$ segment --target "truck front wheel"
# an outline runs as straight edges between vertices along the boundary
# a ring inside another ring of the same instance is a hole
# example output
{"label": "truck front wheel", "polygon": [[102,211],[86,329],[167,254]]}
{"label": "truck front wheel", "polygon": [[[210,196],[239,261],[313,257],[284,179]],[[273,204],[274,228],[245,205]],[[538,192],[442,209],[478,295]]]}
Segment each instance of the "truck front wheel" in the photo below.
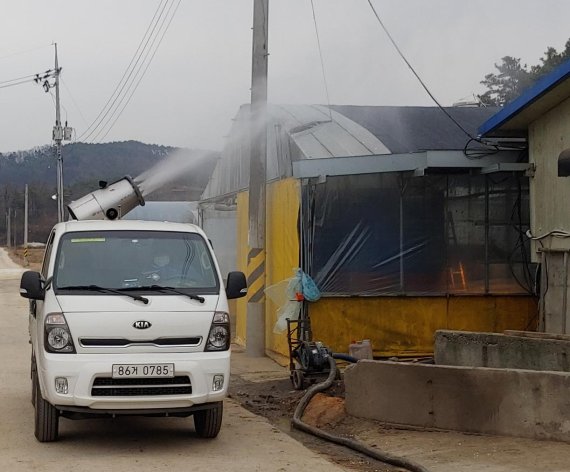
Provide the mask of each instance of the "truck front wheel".
{"label": "truck front wheel", "polygon": [[35,395],[35,436],[39,442],[49,442],[56,441],[58,437],[59,413],[55,407],[45,400],[43,399],[36,372],[34,381],[35,381],[34,393]]}
{"label": "truck front wheel", "polygon": [[221,428],[223,413],[223,402],[216,402],[212,408],[197,411],[193,414],[195,429],[198,436],[204,438],[215,438],[218,434]]}

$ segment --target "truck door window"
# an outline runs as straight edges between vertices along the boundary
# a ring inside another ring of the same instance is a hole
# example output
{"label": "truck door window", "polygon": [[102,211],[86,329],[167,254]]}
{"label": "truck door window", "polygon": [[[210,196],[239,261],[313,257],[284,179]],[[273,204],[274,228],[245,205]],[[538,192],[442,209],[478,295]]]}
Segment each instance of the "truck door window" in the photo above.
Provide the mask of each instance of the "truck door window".
{"label": "truck door window", "polygon": [[53,246],[54,236],[55,238],[55,232],[52,231],[48,239],[48,244],[47,242],[46,248],[44,252],[44,260],[43,258],[41,273],[45,281],[48,276],[49,263]]}

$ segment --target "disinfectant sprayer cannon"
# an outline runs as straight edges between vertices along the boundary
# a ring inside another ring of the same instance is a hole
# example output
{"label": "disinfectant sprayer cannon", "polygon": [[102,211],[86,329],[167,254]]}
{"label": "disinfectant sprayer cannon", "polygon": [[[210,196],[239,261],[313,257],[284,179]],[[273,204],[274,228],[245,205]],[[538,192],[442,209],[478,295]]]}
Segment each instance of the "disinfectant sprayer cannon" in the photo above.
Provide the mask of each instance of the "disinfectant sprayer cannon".
{"label": "disinfectant sprayer cannon", "polygon": [[101,181],[100,184],[101,188],[92,192],[81,198],[70,203],[67,208],[72,219],[79,220],[94,220],[107,219],[112,220],[120,218],[138,205],[144,206],[145,202],[141,192],[138,186],[130,176],[125,177],[109,185]]}

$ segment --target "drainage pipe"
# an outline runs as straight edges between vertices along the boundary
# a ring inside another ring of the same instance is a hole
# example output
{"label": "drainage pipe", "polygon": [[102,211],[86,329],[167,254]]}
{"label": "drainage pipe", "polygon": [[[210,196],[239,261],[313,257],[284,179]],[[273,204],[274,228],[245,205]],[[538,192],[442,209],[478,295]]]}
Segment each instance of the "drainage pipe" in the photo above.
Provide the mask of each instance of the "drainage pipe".
{"label": "drainage pipe", "polygon": [[384,452],[369,446],[361,442],[337,436],[307,424],[301,420],[303,413],[312,397],[317,393],[328,389],[332,384],[336,375],[336,363],[334,357],[329,355],[330,373],[326,380],[309,388],[296,407],[292,420],[292,425],[296,428],[300,430],[326,440],[346,447],[366,455],[377,460],[394,466],[403,468],[411,472],[430,472],[427,468],[410,460]]}

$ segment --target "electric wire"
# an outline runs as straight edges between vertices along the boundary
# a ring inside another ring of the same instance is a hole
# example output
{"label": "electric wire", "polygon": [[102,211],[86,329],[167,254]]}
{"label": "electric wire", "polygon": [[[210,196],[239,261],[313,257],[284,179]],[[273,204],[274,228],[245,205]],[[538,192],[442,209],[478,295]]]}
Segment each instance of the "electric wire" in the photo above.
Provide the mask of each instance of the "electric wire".
{"label": "electric wire", "polygon": [[7,84],[13,82],[20,81],[26,79],[26,81],[34,80],[34,78],[39,74],[30,74],[32,75],[28,75],[15,78],[7,80],[1,81],[0,80],[0,85]]}
{"label": "electric wire", "polygon": [[[110,121],[111,123],[107,129],[105,133],[98,142],[102,142],[114,126],[129,103],[146,73],[169,27],[180,4],[181,0],[179,0],[177,5],[165,29],[163,27],[172,9],[174,2],[170,4],[170,6],[162,21],[157,34],[154,38],[133,80],[118,105],[105,125],[106,128]],[[147,61],[148,56],[153,49],[161,29],[162,31],[162,35],[148,62]],[[103,132],[104,126],[93,139],[93,142],[97,140],[99,135]],[[115,119],[111,122],[111,121],[116,114],[123,101],[124,103]],[[139,74],[145,62],[147,63],[140,77]],[[128,93],[129,95],[125,102],[124,100]],[[138,80],[135,85],[134,80]]]}
{"label": "electric wire", "polygon": [[327,105],[331,122],[333,121],[332,114],[330,97],[328,85],[326,75],[324,62],[318,27],[315,10],[314,4],[314,0],[310,0],[315,31],[318,49],[320,60],[322,74],[326,97]]}
{"label": "electric wire", "polygon": [[34,81],[34,79],[29,79],[18,82],[16,82],[8,84],[0,85],[0,89],[9,88],[9,87],[18,86],[23,84],[30,83]]}
{"label": "electric wire", "polygon": [[[116,88],[99,114],[92,124],[79,138],[80,139],[85,136],[84,140],[87,141],[102,125],[104,121],[113,108],[129,81],[147,47],[149,40],[152,37],[168,3],[168,0],[161,0],[146,31],[141,40],[136,51],[132,58]],[[88,135],[84,135],[92,128]]]}
{"label": "electric wire", "polygon": [[0,81],[0,88],[6,88],[19,85],[30,82],[34,82],[39,83],[40,81],[52,76],[54,70],[50,69],[42,73],[34,74],[23,76],[7,80]]}
{"label": "electric wire", "polygon": [[78,112],[83,121],[86,125],[88,125],[87,121],[82,113],[80,108],[75,100],[73,95],[70,90],[65,81],[64,81],[62,76],[60,76],[61,83],[62,83],[68,94],[71,99],[71,100]]}
{"label": "electric wire", "polygon": [[163,31],[159,41],[146,66],[125,103],[114,120],[109,127],[106,132],[101,138],[100,142],[106,138],[106,137],[120,117],[125,109],[128,105],[150,66],[170,26],[177,12],[182,0],[178,0],[178,2],[167,24],[165,29]]}
{"label": "electric wire", "polygon": [[405,63],[429,96],[440,109],[444,113],[445,113],[452,122],[471,139],[476,140],[476,138],[472,136],[470,132],[465,129],[439,102],[436,97],[435,97],[407,59],[391,34],[384,24],[376,10],[371,0],[367,0],[375,16],[381,27],[396,50],[401,58]]}
{"label": "electric wire", "polygon": [[[113,101],[112,105],[107,114],[111,113],[96,133],[91,140],[91,142],[95,142],[113,118],[129,92],[138,76],[154,45],[166,18],[172,7],[173,3],[170,3],[170,5],[165,16],[163,17],[164,10],[169,1],[166,2],[151,32],[146,41],[140,56],[135,63],[125,82],[121,88],[120,92],[125,91],[123,95],[118,94]],[[111,111],[112,107],[117,103],[112,112]],[[153,38],[148,48],[146,47]],[[158,30],[156,28],[160,22]],[[128,81],[132,76],[132,81]],[[156,29],[156,34],[154,34]]]}
{"label": "electric wire", "polygon": [[[513,148],[489,144],[479,138],[474,136],[457,120],[445,109],[429,89],[425,83],[408,60],[383,22],[378,13],[371,0],[367,0],[379,24],[401,58],[416,78],[424,90],[441,111],[469,138],[464,148],[464,155],[469,159],[480,159],[489,155],[493,155],[502,150],[518,150],[522,149],[521,147]],[[490,147],[490,150],[486,150],[468,151],[468,147],[471,142],[476,142],[486,147]]]}
{"label": "electric wire", "polygon": [[[121,93],[125,85],[132,75],[134,69],[140,60],[148,42],[155,29],[158,22],[163,13],[165,8],[169,0],[161,0],[137,48],[117,85],[109,98],[97,116],[89,126],[78,138],[87,140],[99,126],[105,118]],[[157,20],[157,14],[159,14],[159,18]]]}

